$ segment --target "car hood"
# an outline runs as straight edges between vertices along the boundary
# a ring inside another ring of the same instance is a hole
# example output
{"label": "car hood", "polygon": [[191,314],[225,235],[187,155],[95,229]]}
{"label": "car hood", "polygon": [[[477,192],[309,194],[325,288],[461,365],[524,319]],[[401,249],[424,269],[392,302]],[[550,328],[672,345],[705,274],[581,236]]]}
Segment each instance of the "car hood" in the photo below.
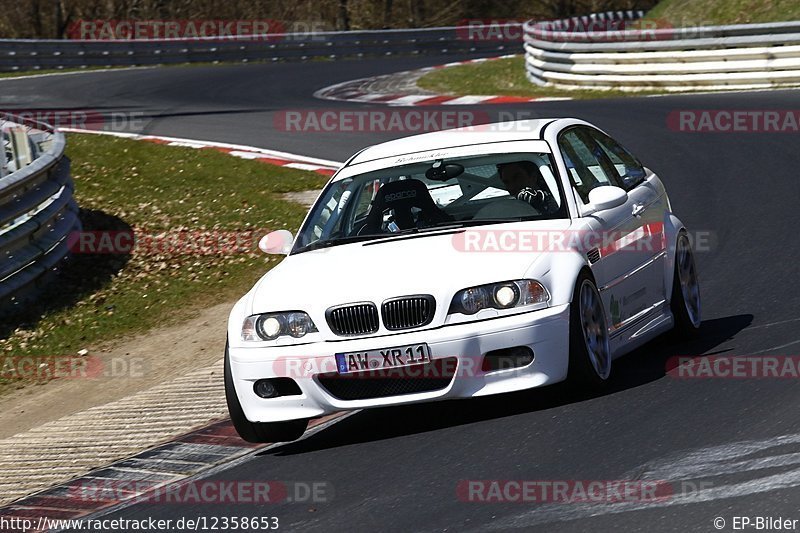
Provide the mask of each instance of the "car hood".
{"label": "car hood", "polygon": [[463,288],[482,284],[523,278],[542,252],[525,251],[465,251],[464,240],[468,234],[491,232],[495,235],[510,231],[550,230],[561,231],[569,227],[569,220],[546,221],[502,224],[422,235],[413,235],[385,241],[370,241],[353,243],[315,250],[289,256],[262,277],[251,292],[249,314],[294,310],[319,311],[335,305],[365,301],[375,302],[378,306],[385,299],[404,295],[433,294],[439,306],[448,305],[454,293]]}

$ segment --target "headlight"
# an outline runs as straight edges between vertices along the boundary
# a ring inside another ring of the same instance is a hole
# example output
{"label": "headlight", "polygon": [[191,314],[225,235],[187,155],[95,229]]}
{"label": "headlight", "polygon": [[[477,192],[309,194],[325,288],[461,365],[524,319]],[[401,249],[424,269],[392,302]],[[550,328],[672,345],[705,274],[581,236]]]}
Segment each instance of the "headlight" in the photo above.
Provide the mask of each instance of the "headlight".
{"label": "headlight", "polygon": [[490,296],[488,291],[482,287],[476,287],[463,290],[458,293],[451,304],[451,313],[454,306],[462,311],[456,311],[466,314],[473,314],[482,309],[489,307],[489,300]]}
{"label": "headlight", "polygon": [[550,297],[546,289],[538,282],[534,280],[516,280],[467,288],[460,291],[455,295],[450,306],[449,314],[458,313],[468,315],[472,315],[483,309],[489,308],[502,309],[541,304],[546,305]]}
{"label": "headlight", "polygon": [[242,341],[274,340],[284,334],[296,338],[304,337],[307,333],[318,331],[310,317],[305,312],[293,311],[294,312],[273,313],[254,315],[245,318],[242,328]]}

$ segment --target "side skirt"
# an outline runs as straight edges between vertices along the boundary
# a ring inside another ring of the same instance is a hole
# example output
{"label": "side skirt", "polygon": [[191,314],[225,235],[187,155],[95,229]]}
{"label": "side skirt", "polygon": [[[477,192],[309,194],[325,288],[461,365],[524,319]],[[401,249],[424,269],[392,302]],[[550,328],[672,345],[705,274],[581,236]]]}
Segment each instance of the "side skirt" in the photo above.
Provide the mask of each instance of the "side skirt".
{"label": "side skirt", "polygon": [[643,315],[624,327],[612,333],[611,341],[612,360],[634,350],[657,336],[670,330],[674,324],[674,318],[667,302],[661,302],[658,306],[649,310]]}

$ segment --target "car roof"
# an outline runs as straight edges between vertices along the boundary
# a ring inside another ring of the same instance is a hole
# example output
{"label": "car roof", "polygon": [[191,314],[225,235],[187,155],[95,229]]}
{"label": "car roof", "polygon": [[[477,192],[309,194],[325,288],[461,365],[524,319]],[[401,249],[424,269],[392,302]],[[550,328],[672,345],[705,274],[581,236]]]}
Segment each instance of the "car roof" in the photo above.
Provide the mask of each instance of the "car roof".
{"label": "car roof", "polygon": [[544,127],[558,119],[552,118],[493,123],[482,125],[431,132],[402,138],[371,146],[358,153],[349,163],[351,165],[423,151],[437,150],[459,146],[474,145],[496,142],[530,140],[541,140]]}

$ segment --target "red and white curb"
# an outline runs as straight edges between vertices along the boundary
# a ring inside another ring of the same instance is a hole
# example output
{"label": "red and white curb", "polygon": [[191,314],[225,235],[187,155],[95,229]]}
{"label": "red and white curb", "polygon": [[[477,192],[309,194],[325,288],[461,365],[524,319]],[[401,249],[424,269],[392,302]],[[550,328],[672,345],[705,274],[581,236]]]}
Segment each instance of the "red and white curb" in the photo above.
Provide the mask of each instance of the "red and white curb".
{"label": "red and white curb", "polygon": [[407,94],[391,92],[373,92],[363,88],[367,86],[380,85],[381,79],[400,77],[418,78],[429,72],[440,69],[516,57],[512,54],[489,58],[482,58],[448,63],[436,66],[395,73],[391,75],[357,79],[326,87],[315,92],[314,97],[321,99],[337,101],[382,104],[393,106],[471,105],[514,104],[548,101],[572,100],[568,97],[529,97],[494,95],[466,95],[462,96],[430,94]]}
{"label": "red and white curb", "polygon": [[71,128],[60,128],[60,131],[77,133],[105,135],[144,141],[171,146],[177,146],[201,149],[213,149],[232,156],[256,161],[269,164],[313,172],[328,176],[333,175],[340,166],[340,162],[333,161],[244,145],[171,137],[152,135]]}

